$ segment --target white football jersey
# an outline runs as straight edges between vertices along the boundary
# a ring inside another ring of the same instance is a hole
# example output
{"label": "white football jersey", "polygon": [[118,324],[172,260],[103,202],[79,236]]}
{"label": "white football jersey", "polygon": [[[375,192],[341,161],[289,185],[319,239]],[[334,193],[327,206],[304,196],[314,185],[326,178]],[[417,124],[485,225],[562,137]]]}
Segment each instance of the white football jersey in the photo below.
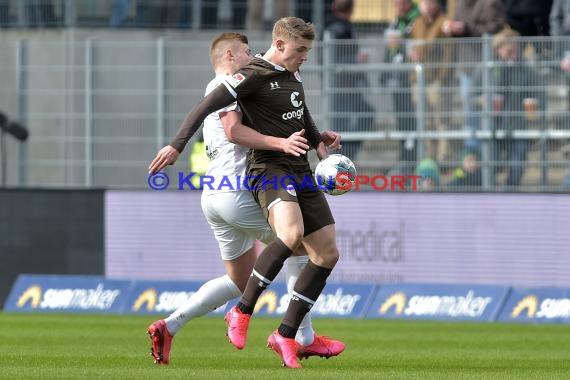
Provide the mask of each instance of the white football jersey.
{"label": "white football jersey", "polygon": [[[239,105],[236,102],[232,104],[208,115],[204,121],[203,134],[205,144],[210,161],[206,175],[213,178],[212,189],[205,183],[203,190],[204,193],[236,191],[243,190],[247,190],[247,188],[243,188],[243,182],[246,175],[247,156],[248,148],[232,143],[228,140],[218,114],[218,112],[240,111]],[[207,86],[205,95],[207,95],[226,79],[227,75],[217,75]]]}

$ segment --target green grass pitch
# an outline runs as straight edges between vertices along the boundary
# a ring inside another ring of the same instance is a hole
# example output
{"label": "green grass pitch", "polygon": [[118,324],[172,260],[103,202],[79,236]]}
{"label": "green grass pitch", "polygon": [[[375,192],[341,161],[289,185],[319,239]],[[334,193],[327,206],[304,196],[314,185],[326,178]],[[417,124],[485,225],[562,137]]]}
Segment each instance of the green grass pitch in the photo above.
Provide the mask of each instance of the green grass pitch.
{"label": "green grass pitch", "polygon": [[225,335],[225,324],[221,317],[204,317],[190,322],[174,339],[170,366],[157,366],[152,364],[146,327],[154,318],[150,316],[121,316],[58,314],[26,314],[0,313],[0,378],[5,379],[233,379],[439,379],[570,379],[570,325],[501,324],[414,321],[313,319],[318,332],[340,338],[347,343],[347,350],[338,357],[327,360],[316,357],[301,361],[303,369],[295,370],[283,368],[278,357],[265,347],[265,339],[278,323],[277,319],[259,317],[252,319],[247,346],[243,351],[236,350],[229,344]]}

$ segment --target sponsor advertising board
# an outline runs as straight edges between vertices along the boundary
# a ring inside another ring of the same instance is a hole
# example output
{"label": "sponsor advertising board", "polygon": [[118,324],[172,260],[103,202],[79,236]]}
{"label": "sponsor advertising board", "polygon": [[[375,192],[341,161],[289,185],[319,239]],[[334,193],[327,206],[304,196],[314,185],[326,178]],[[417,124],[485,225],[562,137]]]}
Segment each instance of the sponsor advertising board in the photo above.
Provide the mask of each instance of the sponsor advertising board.
{"label": "sponsor advertising board", "polygon": [[455,320],[494,321],[499,313],[510,288],[502,286],[454,285],[414,284],[400,284],[398,285],[382,285],[368,311],[367,318]]}
{"label": "sponsor advertising board", "polygon": [[556,288],[520,288],[514,287],[511,291],[498,320],[504,322],[521,322],[544,323],[570,323],[570,289]]}
{"label": "sponsor advertising board", "polygon": [[[361,318],[412,319],[539,323],[570,323],[570,289],[558,288],[514,288],[503,286],[468,284],[451,285],[431,284],[351,284],[329,282],[312,309],[313,316],[329,318]],[[199,282],[132,280],[118,280],[95,276],[41,275],[24,275],[18,277],[4,306],[4,311],[17,312],[46,312],[161,315],[166,316],[188,301],[203,283]],[[280,316],[285,313],[289,299],[285,283],[275,281],[261,296],[256,306],[255,314],[269,316]],[[209,314],[223,316],[226,311],[236,303],[238,299],[225,303]]]}

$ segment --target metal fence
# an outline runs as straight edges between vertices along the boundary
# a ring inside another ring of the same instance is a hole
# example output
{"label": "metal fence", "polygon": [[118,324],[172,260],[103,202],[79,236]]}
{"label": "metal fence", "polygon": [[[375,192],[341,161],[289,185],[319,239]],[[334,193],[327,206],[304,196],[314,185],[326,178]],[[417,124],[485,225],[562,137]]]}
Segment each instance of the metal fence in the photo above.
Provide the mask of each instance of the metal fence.
{"label": "metal fence", "polygon": [[[200,30],[205,29],[245,29],[248,13],[259,22],[256,28],[271,29],[274,19],[287,15],[293,15],[322,24],[326,13],[330,11],[331,0],[303,0],[287,1],[265,0],[0,0],[0,27],[19,28],[94,27],[129,28],[163,28]],[[393,14],[384,12],[385,18]],[[386,5],[380,8],[386,10],[388,1],[386,0]],[[372,5],[362,4],[368,7]],[[375,3],[374,8],[378,8]]]}
{"label": "metal fence", "polygon": [[[56,28],[60,27],[117,28],[163,28],[199,30],[204,29],[215,29],[219,30],[252,28],[270,30],[275,19],[288,15],[294,15],[308,21],[312,21],[317,27],[321,27],[331,11],[332,0],[157,0],[0,0],[0,28]],[[370,32],[379,31],[394,18],[395,13],[393,0],[360,0],[355,3],[353,19],[360,29]],[[251,25],[246,25],[249,17]],[[455,0],[449,0],[450,5]]]}
{"label": "metal fence", "polygon": [[[421,183],[421,189],[439,191],[568,191],[570,116],[568,109],[568,74],[560,68],[570,40],[522,39],[512,41],[520,52],[514,61],[499,59],[491,37],[469,40],[440,40],[438,48],[450,49],[451,55],[432,55],[413,62],[408,59],[411,50],[425,46],[419,41],[404,42],[399,53],[393,55],[384,37],[358,40],[357,45],[326,40],[316,43],[308,62],[302,69],[308,104],[320,128],[341,131],[344,141],[342,153],[352,157],[362,175],[419,174],[430,180]],[[2,145],[2,184],[6,186],[147,188],[146,167],[157,150],[169,141],[188,110],[202,97],[205,86],[213,74],[206,54],[210,36],[189,41],[187,34],[156,38],[143,35],[106,34],[93,37],[93,33],[65,30],[28,38],[0,39],[0,48],[3,53],[0,66],[0,107],[8,116],[29,128],[31,136],[22,144],[10,136],[4,136]],[[189,171],[186,151],[171,171]],[[365,64],[343,59],[356,53],[368,58]],[[267,49],[268,41],[252,42],[254,52]],[[479,52],[470,59],[461,58],[464,49]]]}

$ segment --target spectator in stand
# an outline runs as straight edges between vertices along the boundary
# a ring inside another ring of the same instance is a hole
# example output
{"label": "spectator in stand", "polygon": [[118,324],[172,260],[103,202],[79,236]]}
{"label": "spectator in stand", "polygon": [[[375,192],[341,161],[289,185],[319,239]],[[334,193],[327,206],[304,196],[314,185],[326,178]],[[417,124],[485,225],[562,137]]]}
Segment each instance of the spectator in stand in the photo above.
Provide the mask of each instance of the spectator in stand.
{"label": "spectator in stand", "polygon": [[541,36],[545,36],[549,34],[549,14],[554,0],[504,0],[507,23],[510,27],[524,37]]}
{"label": "spectator in stand", "polygon": [[[554,48],[553,50],[555,57],[559,57],[561,61],[560,66],[561,70],[566,74],[566,79],[569,89],[570,87],[570,5],[570,0],[554,0],[551,10],[550,17],[550,31],[551,35],[554,39]],[[570,112],[570,95],[568,98],[569,104],[568,109]]]}
{"label": "spectator in stand", "polygon": [[109,22],[109,26],[113,28],[123,27],[126,26],[126,22],[128,17],[130,5],[131,0],[114,0],[112,4],[111,11],[111,16]]}
{"label": "spectator in stand", "polygon": [[519,129],[539,128],[543,123],[546,98],[543,85],[535,69],[522,58],[520,34],[510,28],[506,28],[493,37],[493,49],[499,60],[491,72],[491,88],[495,90],[492,95],[494,116],[493,127],[496,137],[492,146],[492,162],[506,161],[508,173],[505,184],[507,190],[514,190],[513,187],[520,185],[524,170],[524,163],[526,159],[529,144],[527,140],[513,137],[513,131]]}
{"label": "spectator in stand", "polygon": [[549,41],[544,37],[549,35],[549,16],[552,6],[553,0],[504,0],[506,13],[507,23],[512,29],[516,31],[523,37],[543,37],[543,40],[534,41],[530,41],[531,50],[525,50],[525,55],[534,60],[539,62],[547,55],[550,50]]}
{"label": "spectator in stand", "polygon": [[[504,5],[502,0],[457,0],[453,19],[443,25],[444,33],[450,37],[480,37],[484,34],[494,34],[500,31],[506,24],[506,17]],[[458,71],[458,75],[460,82],[460,95],[463,106],[464,122],[464,128],[473,135],[465,141],[465,147],[478,148],[480,143],[473,136],[479,127],[479,119],[472,109],[470,95],[472,91],[473,73],[482,60],[481,46],[479,42],[466,42],[458,45],[456,49],[456,56],[454,61],[460,64]]]}
{"label": "spectator in stand", "polygon": [[461,155],[460,160],[462,165],[454,171],[452,180],[448,184],[448,186],[456,188],[460,187],[464,188],[473,187],[478,188],[482,186],[482,173],[480,163],[480,156],[478,150],[469,149],[465,149]]}
{"label": "spectator in stand", "polygon": [[[409,77],[411,72],[394,69],[400,64],[407,62],[405,48],[400,30],[391,29],[387,29],[385,34],[386,36],[386,45],[384,58],[384,62],[392,63],[395,68],[385,71],[380,74],[380,86],[385,88],[390,92],[392,100],[392,110],[394,113],[396,124],[396,130],[404,132],[411,132],[416,131],[416,121],[415,108],[412,99],[410,82]],[[409,164],[413,164],[412,171],[417,159],[417,148],[415,139],[409,137],[400,141],[399,166],[405,171]]]}
{"label": "spectator in stand", "polygon": [[132,26],[143,28],[163,27],[164,28],[172,27],[186,29],[191,26],[192,10],[192,0],[173,0],[166,2],[160,2],[149,0],[136,0],[134,3],[135,12],[133,22],[129,22],[129,15],[133,2],[132,0],[113,0],[111,10],[111,16],[109,22],[109,26],[113,28],[118,28]]}
{"label": "spectator in stand", "polygon": [[10,7],[10,1],[8,0],[0,0],[0,28],[7,27],[9,26],[10,22],[10,15],[9,11]]}
{"label": "spectator in stand", "polygon": [[[333,117],[332,128],[335,132],[365,132],[374,129],[374,108],[364,97],[360,89],[368,87],[368,79],[365,72],[342,72],[334,75],[332,81],[332,85],[334,93],[332,111],[339,114]],[[367,56],[361,53],[357,43],[352,41],[356,39],[356,33],[350,20],[354,7],[354,0],[335,0],[332,5],[332,17],[326,22],[325,33],[333,41],[331,62],[335,64],[358,64],[367,62]],[[362,141],[351,141],[343,140],[342,153],[353,160],[357,159]]]}
{"label": "spectator in stand", "polygon": [[24,3],[24,21],[26,26],[31,27],[54,27],[58,26],[54,5],[52,0],[19,0]]}
{"label": "spectator in stand", "polygon": [[[391,92],[393,112],[395,112],[396,130],[407,132],[416,131],[416,121],[415,108],[412,99],[409,72],[396,70],[388,70],[380,74],[380,86],[387,88]],[[411,0],[393,0],[397,15],[395,20],[391,23],[386,31],[386,45],[384,57],[384,61],[396,65],[408,62],[405,45],[406,41],[409,37],[412,29],[412,24],[419,15],[419,7]],[[400,149],[398,169],[405,175],[412,174],[417,158],[417,144],[413,138],[400,141]]]}
{"label": "spectator in stand", "polygon": [[[424,64],[424,74],[427,108],[430,113],[427,122],[427,129],[435,130],[441,132],[448,130],[450,122],[450,117],[452,98],[450,89],[452,84],[453,74],[449,66],[452,62],[452,51],[450,45],[441,39],[447,38],[442,30],[447,18],[441,7],[439,0],[421,0],[419,5],[420,15],[415,21],[412,26],[409,56],[412,61]],[[448,143],[446,139],[440,138],[435,141],[429,141],[426,145],[426,156],[437,160],[440,164],[445,162],[449,159]],[[418,91],[425,90],[418,87]]]}
{"label": "spectator in stand", "polygon": [[[205,29],[215,29],[219,28],[218,11],[221,5],[219,0],[208,0],[202,2],[202,27]],[[247,12],[247,0],[230,0],[231,10],[231,23],[229,27],[235,30],[241,30],[245,29],[246,16]]]}
{"label": "spectator in stand", "polygon": [[396,10],[396,19],[390,24],[389,29],[393,30],[397,30],[401,32],[403,38],[407,39],[410,36],[413,23],[420,14],[418,6],[411,0],[394,0],[394,6]]}
{"label": "spectator in stand", "polygon": [[440,187],[440,169],[437,163],[433,159],[429,158],[426,158],[421,161],[416,169],[416,173],[414,174],[421,176],[418,182],[418,190],[423,191],[437,191]]}
{"label": "spectator in stand", "polygon": [[[567,96],[568,104],[568,108],[564,120],[564,126],[570,129],[570,118],[567,113],[570,112],[570,0],[554,0],[551,10],[550,17],[550,33],[553,38],[553,54],[556,59],[560,59],[560,67],[565,77],[569,95]],[[570,158],[570,143],[561,148],[566,158]],[[564,180],[565,185],[570,185],[570,169]]]}
{"label": "spectator in stand", "polygon": [[552,4],[550,15],[550,35],[554,37],[570,36],[570,0],[554,0]]}

